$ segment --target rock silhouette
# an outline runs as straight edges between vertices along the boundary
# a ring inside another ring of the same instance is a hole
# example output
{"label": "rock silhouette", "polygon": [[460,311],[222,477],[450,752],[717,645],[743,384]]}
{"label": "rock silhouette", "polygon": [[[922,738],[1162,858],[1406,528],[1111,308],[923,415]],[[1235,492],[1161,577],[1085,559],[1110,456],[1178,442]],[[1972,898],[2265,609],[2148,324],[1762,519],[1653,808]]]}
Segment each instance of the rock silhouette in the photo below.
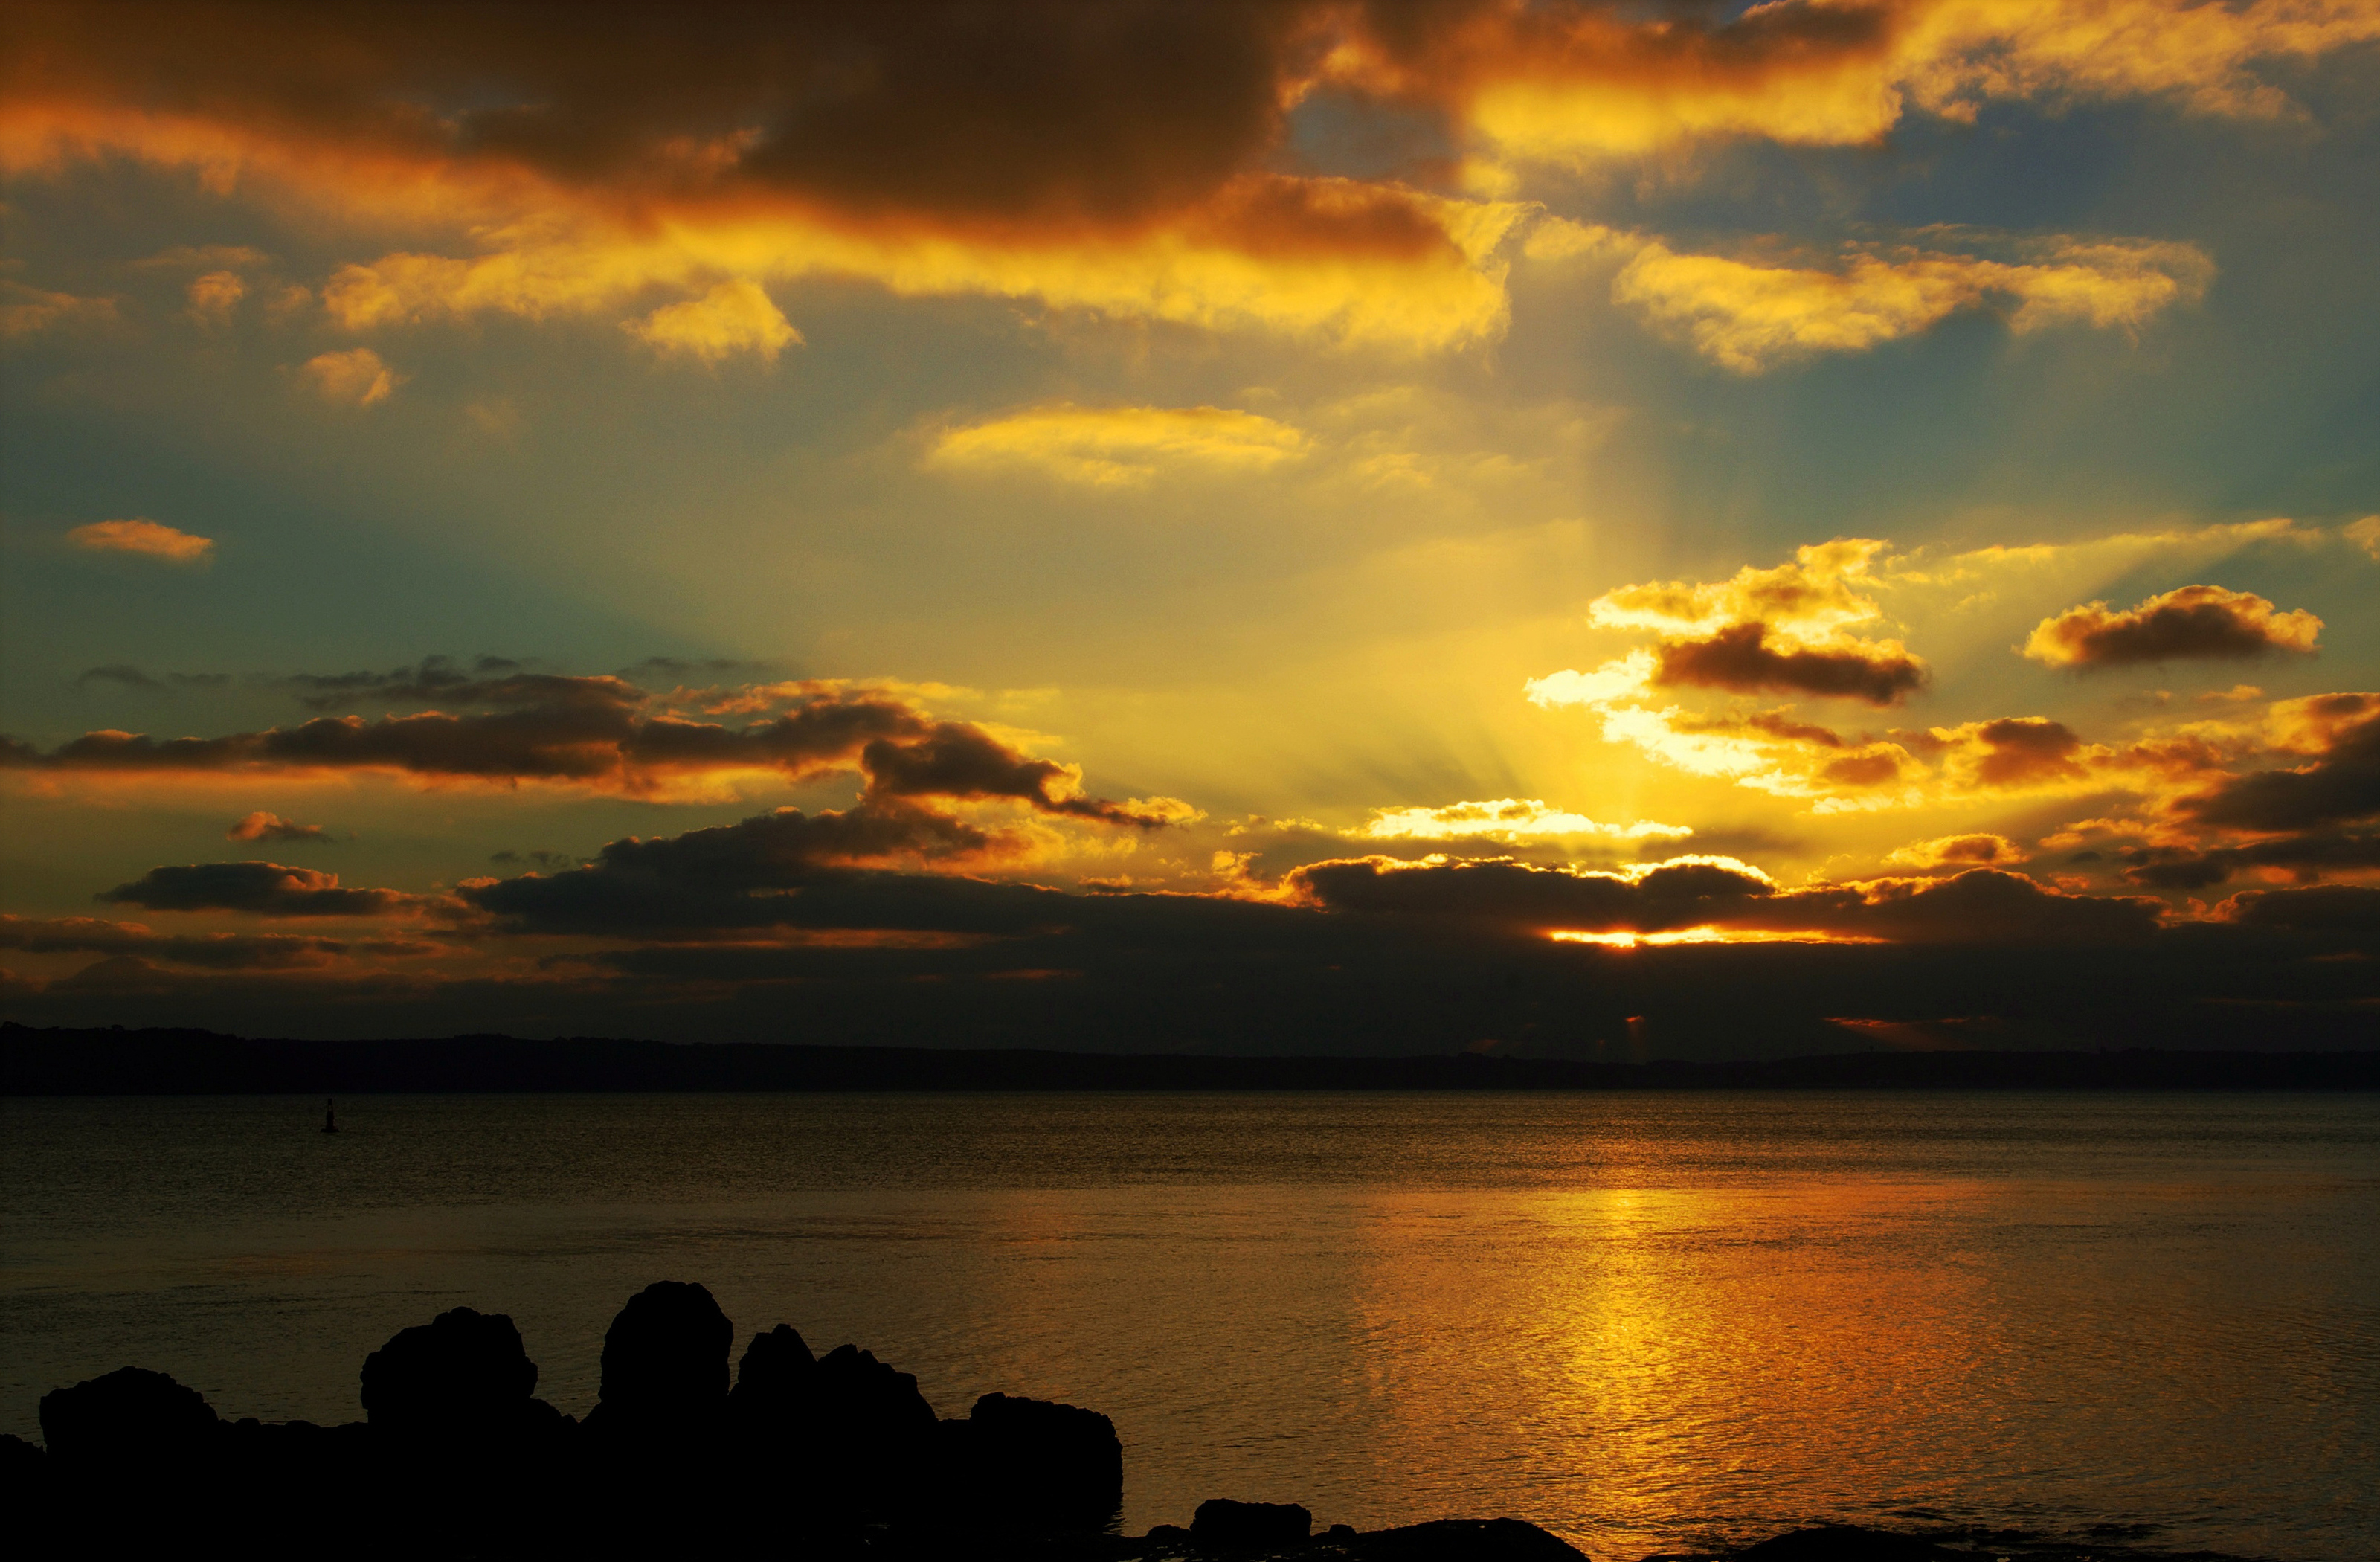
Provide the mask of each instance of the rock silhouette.
{"label": "rock silhouette", "polygon": [[485,1442],[549,1429],[561,1419],[558,1411],[531,1397],[539,1375],[509,1315],[482,1314],[466,1306],[439,1314],[431,1324],[404,1329],[367,1358],[361,1372],[361,1397],[369,1424],[377,1431],[406,1439]]}
{"label": "rock silhouette", "polygon": [[69,1469],[127,1464],[183,1465],[204,1459],[212,1449],[220,1418],[197,1391],[183,1385],[165,1373],[129,1367],[42,1396],[38,1411],[48,1452]]}
{"label": "rock silhouette", "polygon": [[[729,1380],[734,1328],[706,1287],[663,1281],[631,1297],[605,1334],[599,1402],[582,1424],[533,1397],[540,1374],[510,1317],[457,1307],[395,1335],[361,1367],[362,1422],[338,1426],[223,1421],[198,1392],[162,1373],[128,1367],[43,1396],[39,1410],[47,1449],[0,1435],[0,1498],[25,1555],[147,1556],[231,1543],[260,1556],[323,1551],[347,1556],[800,1556],[808,1562],[918,1562],[953,1556],[1058,1562],[1585,1562],[1579,1552],[1546,1531],[1512,1519],[1449,1519],[1361,1534],[1342,1523],[1318,1537],[1305,1507],[1216,1499],[1199,1505],[1190,1528],[1161,1524],[1137,1539],[1118,1534],[1123,1449],[1110,1418],[1079,1407],[1000,1393],[982,1395],[964,1419],[940,1420],[912,1376],[852,1344],[818,1356],[790,1324],[753,1336]],[[1840,1526],[1785,1533],[1705,1562],[1970,1562],[2009,1551]],[[2079,1562],[2082,1552],[2034,1548],[2025,1555]]]}
{"label": "rock silhouette", "polygon": [[957,1493],[963,1511],[989,1517],[999,1528],[1016,1533],[1056,1534],[1095,1530],[1122,1507],[1123,1449],[1107,1416],[1072,1406],[993,1393],[978,1397],[965,1422],[942,1422],[953,1467],[962,1477],[965,1488]]}
{"label": "rock silhouette", "polygon": [[1190,1536],[1202,1550],[1232,1550],[1276,1547],[1306,1541],[1311,1534],[1312,1514],[1304,1506],[1244,1502],[1217,1498],[1202,1503],[1195,1513]]}
{"label": "rock silhouette", "polygon": [[801,1335],[788,1324],[778,1324],[769,1334],[756,1335],[738,1364],[735,1386],[730,1395],[730,1409],[739,1420],[757,1430],[783,1424],[803,1415],[817,1392],[819,1364]]}
{"label": "rock silhouette", "polygon": [[717,1430],[730,1393],[727,1359],[734,1338],[734,1327],[706,1287],[697,1284],[664,1281],[645,1287],[616,1315],[604,1338],[599,1402],[587,1420],[589,1429],[649,1437],[706,1436]]}

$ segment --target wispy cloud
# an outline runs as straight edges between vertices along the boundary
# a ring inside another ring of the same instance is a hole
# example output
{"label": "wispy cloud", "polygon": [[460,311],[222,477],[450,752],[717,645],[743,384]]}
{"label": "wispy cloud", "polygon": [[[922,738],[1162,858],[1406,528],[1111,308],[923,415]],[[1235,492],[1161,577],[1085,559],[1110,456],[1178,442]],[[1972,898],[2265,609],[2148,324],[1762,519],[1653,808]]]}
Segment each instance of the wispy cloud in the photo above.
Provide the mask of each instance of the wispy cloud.
{"label": "wispy cloud", "polygon": [[2215,272],[2211,260],[2192,245],[2143,240],[2078,240],[2060,238],[2041,244],[2041,259],[2014,263],[1972,255],[1908,249],[1852,253],[1837,267],[1767,264],[1714,255],[1676,253],[1659,242],[1646,242],[1614,278],[1612,298],[1725,369],[1754,375],[1813,355],[1863,351],[1923,332],[1954,313],[1997,304],[2008,310],[2010,327],[2021,334],[2063,324],[2134,329],[2168,308],[2201,299]]}
{"label": "wispy cloud", "polygon": [[1253,412],[1205,406],[1189,408],[1126,407],[1091,408],[1062,403],[1029,409],[978,424],[946,430],[936,438],[926,458],[928,465],[947,470],[1025,469],[1074,482],[1099,487],[1147,483],[1162,471],[1265,472],[1308,453],[1313,444],[1305,431]]}

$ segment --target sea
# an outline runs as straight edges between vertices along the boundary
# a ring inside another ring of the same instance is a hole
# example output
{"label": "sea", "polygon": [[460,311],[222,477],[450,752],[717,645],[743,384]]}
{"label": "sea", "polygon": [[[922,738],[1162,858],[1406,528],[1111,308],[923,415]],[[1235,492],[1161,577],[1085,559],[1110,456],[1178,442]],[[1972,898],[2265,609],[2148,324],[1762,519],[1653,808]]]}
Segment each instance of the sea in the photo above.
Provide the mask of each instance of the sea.
{"label": "sea", "polygon": [[1320,1526],[1512,1514],[1557,1531],[1600,1562],[1712,1548],[1825,1520],[1917,1529],[1956,1524],[2300,1562],[2380,1557],[2380,1099],[2368,1094],[1489,1092],[1450,1093],[493,1095],[342,1098],[329,1135],[320,1098],[13,1099],[0,1104],[0,1430],[36,1438],[41,1394],[129,1363],[169,1372],[232,1418],[358,1420],[360,1361],[393,1333],[459,1304],[512,1316],[540,1370],[539,1394],[574,1415],[594,1404],[603,1330],[632,1292],[664,1277],[707,1285],[745,1336],[790,1322],[818,1351],[852,1341],[910,1373],[944,1417],[994,1390],[1084,1405],[1111,1416],[1125,1448],[1124,1531],[1185,1521],[1205,1497],[1304,1503]]}

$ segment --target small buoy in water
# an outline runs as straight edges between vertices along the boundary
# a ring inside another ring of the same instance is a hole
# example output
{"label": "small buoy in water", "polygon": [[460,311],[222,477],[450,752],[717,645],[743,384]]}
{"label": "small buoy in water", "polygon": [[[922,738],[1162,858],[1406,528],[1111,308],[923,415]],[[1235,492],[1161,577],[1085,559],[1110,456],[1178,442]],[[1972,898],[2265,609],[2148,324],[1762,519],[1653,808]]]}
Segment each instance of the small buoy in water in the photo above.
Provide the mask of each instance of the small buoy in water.
{"label": "small buoy in water", "polygon": [[334,1133],[338,1131],[334,1112],[334,1102],[330,1098],[326,1098],[324,1121],[321,1131],[327,1133]]}

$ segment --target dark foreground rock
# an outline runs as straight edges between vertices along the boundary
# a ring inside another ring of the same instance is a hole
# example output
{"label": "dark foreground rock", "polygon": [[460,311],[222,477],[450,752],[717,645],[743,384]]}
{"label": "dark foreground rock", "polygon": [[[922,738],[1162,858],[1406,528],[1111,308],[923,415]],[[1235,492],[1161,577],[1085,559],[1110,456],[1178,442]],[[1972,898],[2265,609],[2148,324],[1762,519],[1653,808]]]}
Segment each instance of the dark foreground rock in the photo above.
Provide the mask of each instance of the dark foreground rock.
{"label": "dark foreground rock", "polygon": [[[818,1357],[789,1324],[753,1336],[730,1376],[735,1328],[703,1286],[662,1281],[632,1297],[606,1333],[598,1404],[582,1423],[533,1397],[540,1374],[510,1317],[459,1307],[395,1335],[362,1364],[363,1421],[337,1426],[223,1420],[199,1393],[162,1373],[129,1367],[45,1395],[39,1408],[46,1447],[0,1436],[0,1507],[19,1556],[145,1556],[229,1551],[367,1557],[801,1557],[806,1562],[913,1562],[960,1556],[1005,1562],[1585,1562],[1580,1551],[1517,1519],[1451,1519],[1365,1533],[1335,1524],[1318,1536],[1305,1507],[1216,1499],[1200,1505],[1192,1524],[1121,1536],[1122,1447],[1110,1419],[1087,1409],[1003,1394],[983,1395],[964,1419],[939,1419],[913,1376],[849,1344]],[[2022,1556],[2039,1562],[2114,1562],[2160,1554],[1971,1531],[1913,1536],[1840,1527],[1795,1531],[1731,1552],[1658,1562],[1966,1562]],[[2241,1562],[2200,1553],[2170,1562]]]}

